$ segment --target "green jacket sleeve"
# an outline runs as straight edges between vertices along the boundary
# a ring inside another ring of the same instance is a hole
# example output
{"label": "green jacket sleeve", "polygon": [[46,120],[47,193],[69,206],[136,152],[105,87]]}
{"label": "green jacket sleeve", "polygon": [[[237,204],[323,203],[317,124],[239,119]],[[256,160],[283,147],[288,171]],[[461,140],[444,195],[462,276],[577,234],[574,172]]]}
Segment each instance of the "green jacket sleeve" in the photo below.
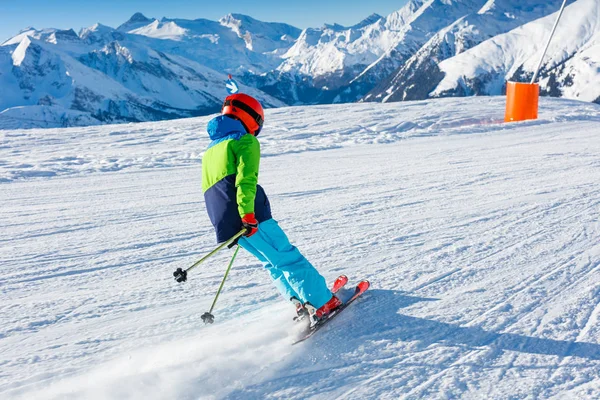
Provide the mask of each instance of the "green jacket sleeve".
{"label": "green jacket sleeve", "polygon": [[236,157],[237,164],[236,185],[236,197],[239,213],[241,217],[248,213],[254,213],[254,206],[257,188],[260,157],[260,145],[257,139],[252,134],[246,134],[237,142]]}

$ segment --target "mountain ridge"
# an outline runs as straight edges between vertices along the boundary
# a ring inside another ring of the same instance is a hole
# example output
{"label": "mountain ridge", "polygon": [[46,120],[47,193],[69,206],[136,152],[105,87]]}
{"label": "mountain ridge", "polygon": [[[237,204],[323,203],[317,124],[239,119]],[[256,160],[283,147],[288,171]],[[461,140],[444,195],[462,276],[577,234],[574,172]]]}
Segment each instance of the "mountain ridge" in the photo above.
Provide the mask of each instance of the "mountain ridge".
{"label": "mountain ridge", "polygon": [[[504,54],[529,51],[525,44],[503,39],[500,54],[489,51],[473,56],[492,45],[494,39],[544,18],[551,21],[561,0],[410,0],[405,6],[386,16],[372,14],[353,25],[325,24],[319,28],[300,29],[289,24],[261,21],[245,14],[230,13],[215,21],[206,19],[150,18],[138,11],[116,29],[99,23],[78,31],[48,28],[44,29],[26,28],[0,45],[0,82],[4,95],[0,103],[0,129],[8,117],[27,119],[27,109],[31,107],[32,116],[40,116],[40,108],[49,107],[42,115],[54,115],[49,124],[108,123],[157,120],[201,115],[218,111],[225,92],[224,81],[229,73],[235,75],[244,91],[259,98],[268,107],[365,101],[387,102],[426,99],[432,97],[501,94],[504,79],[526,79],[532,75],[531,69],[510,64],[510,59],[502,60],[507,67],[492,73],[499,83],[491,87],[485,77],[485,65],[498,65]],[[543,70],[540,81],[542,94],[600,102],[600,60],[596,60],[596,38],[581,44],[554,72]],[[588,19],[569,16],[574,8],[583,15],[595,12],[594,0],[571,0],[565,12],[565,18],[587,24],[572,34],[593,38],[598,34],[600,24]],[[563,39],[550,49],[549,59],[557,58],[568,43]],[[473,71],[468,77],[462,78],[461,70]],[[89,118],[81,118],[80,113],[87,113]]]}

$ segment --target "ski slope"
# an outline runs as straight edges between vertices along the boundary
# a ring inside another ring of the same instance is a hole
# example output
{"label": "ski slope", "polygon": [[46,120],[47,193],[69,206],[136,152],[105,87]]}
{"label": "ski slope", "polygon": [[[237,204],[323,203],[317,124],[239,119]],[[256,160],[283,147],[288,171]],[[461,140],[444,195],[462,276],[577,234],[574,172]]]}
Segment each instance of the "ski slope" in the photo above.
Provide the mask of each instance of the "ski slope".
{"label": "ski slope", "polygon": [[275,216],[292,240],[331,282],[340,273],[371,280],[371,290],[307,343],[291,346],[299,328],[292,323],[293,308],[280,299],[258,262],[241,251],[214,311],[216,323],[206,327],[199,317],[209,308],[232,251],[225,251],[194,270],[185,284],[173,282],[172,271],[188,266],[215,247],[214,234],[204,208],[200,178],[202,151],[209,142],[204,130],[209,117],[154,123],[0,132],[0,398],[9,399],[600,399],[600,105],[565,100],[541,99],[539,121],[503,124],[504,97],[477,97],[384,104],[359,104],[267,109],[266,126],[260,136],[263,154],[260,181],[270,198]]}

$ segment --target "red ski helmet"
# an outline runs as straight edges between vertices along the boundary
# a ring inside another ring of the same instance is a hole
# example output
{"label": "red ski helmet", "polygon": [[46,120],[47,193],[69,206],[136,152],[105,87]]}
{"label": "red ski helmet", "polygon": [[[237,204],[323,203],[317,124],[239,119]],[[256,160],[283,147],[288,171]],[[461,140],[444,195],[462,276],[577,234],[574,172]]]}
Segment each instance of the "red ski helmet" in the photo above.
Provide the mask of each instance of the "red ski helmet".
{"label": "red ski helmet", "polygon": [[264,111],[259,101],[248,95],[242,93],[238,93],[227,96],[225,100],[221,111],[222,115],[231,116],[241,121],[248,131],[256,136],[260,131],[264,122]]}

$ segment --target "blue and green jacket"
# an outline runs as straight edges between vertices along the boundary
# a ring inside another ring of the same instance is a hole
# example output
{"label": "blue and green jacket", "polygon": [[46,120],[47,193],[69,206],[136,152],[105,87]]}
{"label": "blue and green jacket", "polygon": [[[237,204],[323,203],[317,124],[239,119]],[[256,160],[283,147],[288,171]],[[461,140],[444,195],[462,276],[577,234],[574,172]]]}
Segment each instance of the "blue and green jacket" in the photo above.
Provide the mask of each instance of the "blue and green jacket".
{"label": "blue and green jacket", "polygon": [[260,158],[260,145],[256,137],[247,133],[241,121],[225,116],[219,116],[208,122],[207,131],[212,141],[202,159],[202,185],[206,206],[211,222],[215,228],[218,242],[226,241],[242,229],[241,219],[245,214],[254,213],[259,223],[272,218],[270,204],[262,187],[257,184]]}

